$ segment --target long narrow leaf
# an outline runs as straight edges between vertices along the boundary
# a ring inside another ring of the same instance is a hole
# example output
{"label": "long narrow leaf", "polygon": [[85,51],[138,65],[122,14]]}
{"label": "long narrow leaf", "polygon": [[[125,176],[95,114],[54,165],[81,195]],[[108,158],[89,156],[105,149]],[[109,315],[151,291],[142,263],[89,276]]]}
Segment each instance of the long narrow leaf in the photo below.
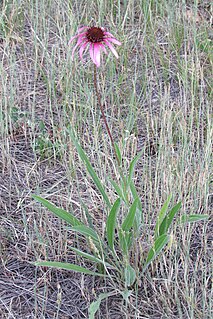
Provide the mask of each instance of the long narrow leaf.
{"label": "long narrow leaf", "polygon": [[78,142],[74,135],[72,130],[70,130],[71,137],[74,144],[80,157],[82,161],[85,165],[87,169],[88,172],[93,180],[93,181],[103,197],[108,207],[111,208],[111,205],[108,197],[101,182],[91,164],[88,158],[83,149]]}
{"label": "long narrow leaf", "polygon": [[158,216],[155,229],[155,237],[156,239],[159,235],[159,229],[162,222],[166,215],[167,210],[170,202],[171,200],[172,195],[170,194],[163,206],[158,215]]}
{"label": "long narrow leaf", "polygon": [[100,259],[90,254],[84,252],[76,248],[72,247],[69,246],[69,248],[75,252],[77,254],[85,258],[86,259],[90,260],[96,263],[102,263],[104,262]]}
{"label": "long narrow leaf", "polygon": [[127,231],[130,230],[130,229],[133,225],[135,217],[136,211],[138,204],[139,199],[137,198],[135,198],[135,199],[129,210],[129,212],[126,217],[121,227],[123,231]]}
{"label": "long narrow leaf", "polygon": [[[132,195],[134,199],[137,198],[139,198],[136,188],[133,181],[130,182],[130,187]],[[140,199],[138,202],[138,207],[141,212],[142,212],[142,205]]]}
{"label": "long narrow leaf", "polygon": [[145,264],[143,269],[143,273],[146,270],[149,265],[157,256],[168,242],[169,240],[169,236],[167,234],[163,234],[155,240],[153,247],[149,250]]}
{"label": "long narrow leaf", "polygon": [[117,143],[114,143],[115,148],[117,156],[119,161],[119,166],[121,164],[122,158],[121,153],[119,147]]}
{"label": "long narrow leaf", "polygon": [[129,186],[131,181],[132,181],[133,176],[134,172],[134,169],[137,162],[140,158],[142,154],[142,150],[140,153],[139,151],[139,154],[135,156],[133,160],[131,162],[129,168],[129,173],[127,181],[127,186]]}
{"label": "long narrow leaf", "polygon": [[188,215],[184,214],[186,215],[182,215],[179,221],[179,224],[190,222],[196,222],[204,220],[207,220],[209,217],[209,215],[205,214],[196,214]]}
{"label": "long narrow leaf", "polygon": [[128,232],[126,232],[121,229],[120,228],[118,233],[119,237],[119,243],[123,256],[126,255],[127,255],[128,251],[129,243],[129,239],[130,233]]}
{"label": "long narrow leaf", "polygon": [[106,275],[94,272],[91,271],[83,267],[73,264],[61,262],[60,262],[42,261],[40,262],[35,262],[34,265],[36,266],[53,267],[59,269],[64,269],[69,270],[86,274],[91,275],[97,276],[106,277]]}
{"label": "long narrow leaf", "polygon": [[176,214],[180,208],[181,206],[181,202],[180,202],[174,206],[170,211],[166,217],[164,219],[160,226],[159,231],[159,235],[161,235],[165,233],[167,233],[168,230]]}
{"label": "long narrow leaf", "polygon": [[[135,223],[134,228],[136,232],[138,232],[140,228],[142,221],[143,223],[143,218],[142,205],[140,200],[138,200],[138,204],[135,217]],[[138,195],[137,191],[133,182],[132,180],[130,183],[130,188],[132,195],[134,199],[137,198],[139,198]]]}
{"label": "long narrow leaf", "polygon": [[108,263],[103,260],[92,255],[84,252],[78,249],[73,247],[68,247],[79,255],[86,259],[90,260],[96,263],[100,263],[105,265],[110,268],[115,268],[114,266]]}
{"label": "long narrow leaf", "polygon": [[92,229],[84,225],[78,225],[73,227],[72,226],[71,230],[75,231],[87,237],[89,237],[95,241],[97,242],[101,242],[100,241],[98,234]]}
{"label": "long narrow leaf", "polygon": [[106,229],[107,239],[109,246],[113,252],[114,249],[114,241],[115,233],[116,219],[118,211],[120,207],[121,201],[119,197],[115,202],[110,212],[106,222]]}
{"label": "long narrow leaf", "polygon": [[73,226],[82,225],[83,223],[75,217],[74,216],[74,215],[62,209],[57,207],[53,204],[47,200],[42,198],[42,197],[36,195],[32,195],[32,197],[43,205],[48,209],[55,215],[63,220],[64,220]]}
{"label": "long narrow leaf", "polygon": [[123,192],[121,188],[119,186],[113,179],[109,178],[110,183],[111,183],[119,197],[123,199],[125,203],[125,201],[126,201],[124,197]]}

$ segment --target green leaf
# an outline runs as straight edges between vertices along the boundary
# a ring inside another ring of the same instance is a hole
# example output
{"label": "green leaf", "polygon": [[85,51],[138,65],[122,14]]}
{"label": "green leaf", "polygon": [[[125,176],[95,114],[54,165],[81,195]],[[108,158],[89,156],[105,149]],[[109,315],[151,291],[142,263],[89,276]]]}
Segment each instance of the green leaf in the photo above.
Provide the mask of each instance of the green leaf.
{"label": "green leaf", "polygon": [[92,302],[89,308],[89,319],[95,319],[95,315],[96,313],[100,307],[100,305],[102,301],[103,300],[112,295],[112,293],[101,293],[96,301]]}
{"label": "green leaf", "polygon": [[103,260],[92,255],[84,252],[76,248],[72,247],[69,246],[69,248],[75,252],[79,255],[86,259],[90,260],[96,263],[100,263],[106,265],[106,266],[111,268],[115,268],[115,267],[108,263],[103,261]]}
{"label": "green leaf", "polygon": [[125,201],[126,201],[123,194],[122,190],[116,182],[110,178],[109,179],[110,183],[111,183],[119,197],[123,199],[125,203]]}
{"label": "green leaf", "polygon": [[114,143],[115,148],[117,156],[119,161],[119,166],[121,164],[122,158],[121,153],[119,147],[117,143]]}
{"label": "green leaf", "polygon": [[123,255],[127,255],[130,247],[132,243],[132,232],[127,231],[123,231],[122,228],[120,228],[118,233],[119,237],[119,241],[120,247],[122,251]]}
{"label": "green leaf", "polygon": [[156,224],[155,231],[155,237],[156,239],[159,235],[159,230],[160,226],[166,215],[166,212],[168,208],[169,204],[171,200],[172,195],[170,194],[163,206],[160,212],[159,212]]}
{"label": "green leaf", "polygon": [[159,231],[159,235],[161,235],[167,232],[176,214],[180,208],[181,206],[181,202],[180,202],[174,206],[167,215],[164,219],[160,226]]}
{"label": "green leaf", "polygon": [[188,223],[192,222],[196,222],[204,220],[207,220],[209,217],[209,215],[205,214],[196,214],[188,215],[184,214],[186,215],[182,215],[179,221],[180,224],[190,222]]}
{"label": "green leaf", "polygon": [[149,250],[146,261],[144,266],[143,273],[146,270],[149,265],[157,256],[168,242],[169,240],[169,236],[166,234],[164,234],[160,236],[155,240],[153,247]]}
{"label": "green leaf", "polygon": [[99,243],[100,243],[100,240],[98,234],[92,229],[84,225],[78,225],[73,227],[72,226],[71,230],[75,231],[87,237],[89,237],[95,241]]}
{"label": "green leaf", "polygon": [[43,205],[48,209],[55,215],[63,220],[64,220],[73,226],[82,225],[83,223],[75,217],[74,216],[74,215],[62,209],[57,207],[53,204],[47,200],[40,197],[36,195],[32,195],[32,197]]}
{"label": "green leaf", "polygon": [[139,154],[135,156],[133,160],[131,161],[129,169],[129,173],[127,183],[127,187],[129,186],[132,180],[134,172],[135,166],[137,162],[140,158],[143,152],[141,152],[143,151],[139,152]]}
{"label": "green leaf", "polygon": [[115,202],[110,212],[106,222],[106,229],[107,239],[109,246],[110,247],[113,252],[114,250],[114,241],[115,233],[116,219],[118,211],[120,207],[121,201],[119,197]]}
{"label": "green leaf", "polygon": [[[138,200],[138,205],[135,217],[135,228],[136,232],[138,232],[142,222],[143,222],[142,205],[140,200]],[[137,192],[137,191],[133,182],[132,180],[130,183],[130,189],[132,193],[133,198],[136,199],[134,198],[139,198]]]}
{"label": "green leaf", "polygon": [[[134,198],[139,198],[136,188],[133,181],[131,181],[130,184],[130,189],[132,193],[133,198],[136,199]],[[142,212],[142,207],[140,199],[138,202],[138,207]]]}
{"label": "green leaf", "polygon": [[96,263],[102,263],[104,262],[100,259],[94,256],[84,252],[76,248],[72,247],[69,246],[69,248],[75,252],[77,252],[75,253],[85,258],[86,259],[90,260]]}
{"label": "green leaf", "polygon": [[136,278],[136,274],[134,269],[129,265],[124,269],[125,280],[126,286],[130,286],[134,284]]}
{"label": "green leaf", "polygon": [[108,207],[111,208],[111,205],[108,197],[101,182],[91,164],[88,158],[83,149],[78,142],[74,135],[73,130],[70,130],[70,134],[73,142],[82,161],[85,165],[87,169],[87,170],[96,186],[100,192],[104,199]]}
{"label": "green leaf", "polygon": [[42,261],[40,262],[36,261],[38,262],[32,263],[36,266],[53,267],[59,269],[64,269],[73,271],[90,275],[105,277],[107,276],[99,273],[93,272],[89,270],[86,268],[73,264],[61,262]]}
{"label": "green leaf", "polygon": [[133,225],[135,217],[136,211],[138,204],[139,200],[140,199],[136,198],[135,199],[129,210],[129,212],[126,217],[121,227],[123,231],[127,231],[130,230],[130,229]]}

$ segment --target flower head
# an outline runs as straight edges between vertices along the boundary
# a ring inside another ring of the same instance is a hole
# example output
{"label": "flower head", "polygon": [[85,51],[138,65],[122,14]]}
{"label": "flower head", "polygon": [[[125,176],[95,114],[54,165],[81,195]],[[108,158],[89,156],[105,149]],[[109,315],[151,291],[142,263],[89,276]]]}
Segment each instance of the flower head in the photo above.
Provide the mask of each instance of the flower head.
{"label": "flower head", "polygon": [[121,41],[120,43],[111,33],[107,32],[104,28],[100,27],[91,27],[85,26],[78,29],[78,34],[72,37],[71,38],[69,42],[70,43],[75,39],[77,39],[77,42],[72,51],[72,59],[73,59],[75,51],[79,46],[79,55],[81,60],[83,60],[83,51],[89,47],[90,56],[92,60],[96,65],[98,68],[100,65],[100,54],[102,50],[105,54],[107,54],[106,47],[108,47],[112,52],[115,56],[118,59],[118,55],[115,49],[112,44],[113,43],[114,44],[121,45]]}

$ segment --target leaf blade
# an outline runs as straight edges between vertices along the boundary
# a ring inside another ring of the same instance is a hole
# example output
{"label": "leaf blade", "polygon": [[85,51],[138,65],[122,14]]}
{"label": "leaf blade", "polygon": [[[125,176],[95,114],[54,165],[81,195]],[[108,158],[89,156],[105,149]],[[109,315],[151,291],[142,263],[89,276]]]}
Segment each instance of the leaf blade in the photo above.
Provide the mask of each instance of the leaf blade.
{"label": "leaf blade", "polygon": [[135,217],[137,207],[139,199],[137,198],[135,198],[129,210],[129,212],[123,222],[121,227],[123,231],[127,231],[130,230],[130,229],[133,225]]}
{"label": "leaf blade", "polygon": [[100,243],[100,239],[98,234],[91,228],[87,226],[83,225],[79,225],[72,227],[71,230],[75,231],[83,235],[84,236],[89,238],[89,237],[95,241],[99,243]]}
{"label": "leaf blade", "polygon": [[177,204],[172,208],[168,214],[164,219],[161,224],[159,228],[159,236],[167,232],[176,214],[180,208],[181,206],[181,202],[180,202]]}
{"label": "leaf blade", "polygon": [[48,209],[55,215],[73,226],[81,225],[84,224],[73,215],[74,214],[69,213],[63,209],[59,208],[47,200],[41,197],[36,195],[32,195],[33,198],[39,202]]}
{"label": "leaf blade", "polygon": [[158,215],[158,216],[155,228],[155,237],[156,239],[159,235],[159,229],[162,222],[165,217],[166,213],[167,210],[172,197],[172,194],[170,194],[167,199],[160,211]]}
{"label": "leaf blade", "polygon": [[147,256],[146,263],[145,261],[143,272],[145,271],[150,264],[157,256],[168,242],[169,240],[169,236],[166,234],[162,234],[164,235],[159,236],[155,241],[152,247],[149,251]]}
{"label": "leaf blade", "polygon": [[115,232],[116,220],[117,214],[121,204],[121,201],[119,197],[115,202],[110,212],[106,222],[106,228],[107,240],[110,247],[113,252],[114,250],[114,242]]}
{"label": "leaf blade", "polygon": [[192,222],[196,222],[206,220],[209,218],[209,215],[205,214],[193,214],[189,215],[185,214],[180,217],[179,224],[181,224],[189,222],[189,223]]}
{"label": "leaf blade", "polygon": [[91,271],[86,268],[73,264],[61,262],[43,261],[40,262],[38,261],[33,263],[36,267],[37,266],[51,267],[59,269],[64,269],[69,270],[86,274],[91,275],[104,277],[108,275],[106,275],[94,272]]}

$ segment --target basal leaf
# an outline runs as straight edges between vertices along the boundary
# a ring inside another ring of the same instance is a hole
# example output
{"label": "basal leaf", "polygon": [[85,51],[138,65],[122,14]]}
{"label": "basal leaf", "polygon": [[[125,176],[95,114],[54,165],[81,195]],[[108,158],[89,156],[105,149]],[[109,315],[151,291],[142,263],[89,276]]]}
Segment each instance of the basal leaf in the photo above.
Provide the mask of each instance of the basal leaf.
{"label": "basal leaf", "polygon": [[169,236],[166,234],[164,234],[160,236],[155,240],[153,247],[149,250],[146,261],[144,266],[143,273],[146,270],[149,265],[158,255],[164,247],[168,242],[169,240]]}
{"label": "basal leaf", "polygon": [[118,198],[115,202],[110,212],[106,222],[106,230],[107,238],[109,246],[113,252],[114,249],[114,242],[115,232],[116,222],[117,214],[119,210],[121,202],[120,198]]}
{"label": "basal leaf", "polygon": [[128,266],[124,269],[125,280],[126,286],[130,286],[134,284],[136,278],[136,274],[134,269],[130,265],[126,265]]}
{"label": "basal leaf", "polygon": [[68,212],[63,209],[57,207],[53,204],[47,200],[42,198],[42,197],[36,195],[32,195],[33,198],[39,202],[48,209],[55,215],[73,226],[82,225],[83,223],[75,217],[74,216],[74,215]]}
{"label": "basal leaf", "polygon": [[155,237],[156,239],[159,235],[159,229],[162,222],[166,215],[167,210],[170,202],[171,200],[172,195],[170,194],[163,206],[158,215],[158,216],[155,229]]}
{"label": "basal leaf", "polygon": [[97,242],[101,242],[100,241],[98,234],[92,229],[84,225],[78,225],[73,227],[72,226],[71,230],[75,231],[87,237],[89,237],[95,241]]}
{"label": "basal leaf", "polygon": [[165,233],[167,233],[168,230],[176,214],[180,208],[181,206],[181,202],[180,202],[174,206],[167,215],[162,222],[159,229],[159,235],[161,235]]}
{"label": "basal leaf", "polygon": [[93,272],[89,270],[86,268],[73,264],[61,262],[42,261],[41,261],[38,261],[33,264],[36,266],[53,267],[59,269],[64,269],[69,270],[86,274],[91,275],[105,277],[107,276],[99,273]]}
{"label": "basal leaf", "polygon": [[206,220],[209,218],[209,215],[205,214],[194,214],[188,215],[184,214],[186,215],[182,215],[179,221],[179,223],[182,223],[180,224],[185,223],[196,222]]}
{"label": "basal leaf", "polygon": [[129,210],[129,212],[126,217],[121,227],[123,231],[127,231],[130,230],[130,229],[133,225],[135,217],[136,211],[138,204],[139,199],[137,198],[135,198],[135,199]]}

